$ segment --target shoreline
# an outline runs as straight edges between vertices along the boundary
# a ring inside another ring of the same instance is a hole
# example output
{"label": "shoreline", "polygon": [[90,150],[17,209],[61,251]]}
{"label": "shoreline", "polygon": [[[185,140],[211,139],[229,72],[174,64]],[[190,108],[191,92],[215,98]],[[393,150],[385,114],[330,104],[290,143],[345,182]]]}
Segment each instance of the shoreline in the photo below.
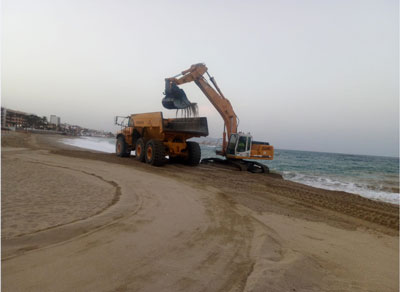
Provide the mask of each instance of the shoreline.
{"label": "shoreline", "polygon": [[[325,173],[318,174],[311,174],[303,171],[288,170],[290,171],[272,169],[272,172],[282,175],[285,180],[290,181],[325,190],[338,191],[342,191],[353,195],[357,195],[380,202],[384,202],[396,205],[400,204],[398,184],[393,185],[394,181],[390,183],[393,184],[388,186],[387,175],[383,178],[378,178],[374,181],[361,180],[357,177],[342,175],[343,176]],[[80,150],[87,151],[94,151],[104,153],[114,153],[114,145],[109,144],[109,140],[102,140],[95,136],[93,141],[90,139],[94,137],[84,137],[88,139],[82,139],[82,137],[76,137],[76,142],[63,142],[69,139],[63,137],[59,139],[60,143],[75,147]],[[210,156],[208,148],[201,151],[205,153],[206,157]],[[293,150],[294,152],[323,153],[321,152],[301,151]],[[380,184],[380,189],[374,188],[375,184],[374,183]],[[350,155],[356,157],[365,157],[362,155]],[[335,153],[327,153],[329,154],[336,155]],[[267,166],[271,167],[272,166],[267,163]],[[200,144],[203,148],[204,144]],[[277,150],[278,154],[281,150]],[[100,147],[104,150],[99,150]]]}
{"label": "shoreline", "polygon": [[73,290],[96,291],[196,291],[206,289],[210,291],[232,290],[257,291],[392,291],[398,290],[399,254],[399,206],[370,200],[357,195],[315,188],[266,175],[262,176],[220,169],[204,165],[194,167],[172,164],[157,168],[129,159],[99,152],[82,150],[62,144],[55,135],[8,134],[2,135],[2,280],[2,288],[6,291],[69,291]]}

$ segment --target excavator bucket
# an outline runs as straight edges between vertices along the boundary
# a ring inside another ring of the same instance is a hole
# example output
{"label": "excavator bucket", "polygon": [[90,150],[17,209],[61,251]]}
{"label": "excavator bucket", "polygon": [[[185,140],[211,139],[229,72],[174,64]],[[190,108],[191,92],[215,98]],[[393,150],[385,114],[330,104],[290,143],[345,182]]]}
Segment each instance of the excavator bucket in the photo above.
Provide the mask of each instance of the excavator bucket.
{"label": "excavator bucket", "polygon": [[165,96],[162,100],[162,104],[165,108],[170,109],[182,110],[185,111],[185,116],[193,116],[191,115],[197,116],[198,109],[196,103],[191,103],[188,99],[184,91],[178,87],[175,83],[172,83],[166,80]]}
{"label": "excavator bucket", "polygon": [[175,83],[169,83],[169,81],[166,85],[165,92],[165,96],[162,101],[163,106],[168,109],[184,109],[190,106],[191,104],[186,95],[184,91],[178,87]]}

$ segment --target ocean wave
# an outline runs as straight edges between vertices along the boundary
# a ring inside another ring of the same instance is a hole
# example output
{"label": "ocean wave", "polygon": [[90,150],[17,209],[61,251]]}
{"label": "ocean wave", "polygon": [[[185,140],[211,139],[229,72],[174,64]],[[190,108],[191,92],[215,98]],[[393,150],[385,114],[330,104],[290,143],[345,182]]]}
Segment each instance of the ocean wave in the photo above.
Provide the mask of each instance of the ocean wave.
{"label": "ocean wave", "polygon": [[375,200],[382,201],[394,204],[399,204],[400,196],[398,190],[396,187],[384,185],[381,181],[371,181],[371,183],[367,183],[364,181],[357,181],[354,177],[348,178],[342,178],[323,176],[319,176],[289,171],[283,171],[283,176],[285,179],[311,186],[335,191],[342,191],[355,194],[358,194],[367,198]]}

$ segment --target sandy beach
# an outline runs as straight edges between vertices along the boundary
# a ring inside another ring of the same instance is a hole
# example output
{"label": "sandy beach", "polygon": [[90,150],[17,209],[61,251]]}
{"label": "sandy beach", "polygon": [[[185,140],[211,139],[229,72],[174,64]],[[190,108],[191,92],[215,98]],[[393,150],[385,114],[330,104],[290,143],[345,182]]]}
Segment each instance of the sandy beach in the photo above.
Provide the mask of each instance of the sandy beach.
{"label": "sandy beach", "polygon": [[6,132],[2,136],[2,291],[274,291],[399,291],[399,206],[371,200],[348,193],[319,189],[284,180],[278,175],[254,174],[222,169],[207,165],[192,167],[176,164],[170,164],[157,168],[138,162],[132,158],[119,158],[114,155],[82,150],[59,143],[60,136],[40,135]]}

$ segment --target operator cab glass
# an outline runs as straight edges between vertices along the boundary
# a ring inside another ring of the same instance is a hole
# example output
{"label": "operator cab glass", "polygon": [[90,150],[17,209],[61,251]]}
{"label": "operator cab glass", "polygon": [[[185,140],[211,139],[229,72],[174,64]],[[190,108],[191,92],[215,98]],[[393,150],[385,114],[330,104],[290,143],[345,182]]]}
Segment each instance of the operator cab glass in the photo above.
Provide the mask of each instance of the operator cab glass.
{"label": "operator cab glass", "polygon": [[247,144],[246,151],[251,151],[251,148],[252,138],[253,137],[249,136],[247,138]]}
{"label": "operator cab glass", "polygon": [[227,154],[236,156],[249,157],[250,155],[251,148],[252,138],[250,135],[240,134],[232,134],[230,137],[228,144],[227,150]]}
{"label": "operator cab glass", "polygon": [[230,137],[227,149],[227,154],[235,155],[235,151],[237,139],[238,135],[236,134],[232,134]]}
{"label": "operator cab glass", "polygon": [[246,152],[247,137],[245,136],[240,136],[237,144],[236,151],[237,152]]}

